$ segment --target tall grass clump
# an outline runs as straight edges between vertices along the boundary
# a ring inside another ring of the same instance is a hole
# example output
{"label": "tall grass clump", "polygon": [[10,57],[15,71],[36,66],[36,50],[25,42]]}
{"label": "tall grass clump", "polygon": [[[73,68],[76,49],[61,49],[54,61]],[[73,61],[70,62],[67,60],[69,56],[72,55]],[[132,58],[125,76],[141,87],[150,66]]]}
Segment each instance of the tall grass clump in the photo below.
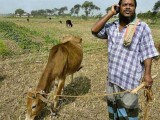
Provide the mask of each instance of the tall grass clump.
{"label": "tall grass clump", "polygon": [[11,55],[11,52],[3,42],[4,41],[0,40],[0,56],[3,57],[10,55]]}

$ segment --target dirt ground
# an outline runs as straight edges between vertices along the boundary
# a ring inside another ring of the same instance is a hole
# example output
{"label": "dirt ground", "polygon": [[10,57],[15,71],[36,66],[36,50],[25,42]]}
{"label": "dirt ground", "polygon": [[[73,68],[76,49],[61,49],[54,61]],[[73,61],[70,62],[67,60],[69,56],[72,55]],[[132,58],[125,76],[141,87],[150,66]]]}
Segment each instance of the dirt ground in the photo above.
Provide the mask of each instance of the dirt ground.
{"label": "dirt ground", "polygon": [[[96,93],[105,94],[106,86],[107,60],[106,49],[100,49],[102,50],[88,52],[84,54],[84,58],[82,64],[84,67],[78,72],[74,74],[74,79],[72,83],[70,83],[70,79],[68,76],[66,83],[63,94],[68,95],[84,96],[86,97],[70,98],[63,98],[61,105],[60,110],[57,117],[57,120],[107,120],[108,113],[107,112],[107,106],[105,97],[103,95],[102,97],[96,96]],[[25,56],[25,55],[18,58],[5,60],[1,63],[1,67],[0,81],[1,79],[0,88],[0,96],[2,96],[0,100],[0,120],[23,120],[25,117],[25,113],[26,109],[25,105],[25,96],[22,95],[28,90],[28,87],[35,87],[37,84],[46,63],[48,54],[40,55],[33,54]],[[154,120],[159,120],[160,106],[159,108],[160,103],[159,98],[160,100],[160,93],[159,95],[160,89],[160,75],[158,75],[154,82],[153,91],[154,95],[153,100],[150,104],[149,116]],[[38,119],[43,120],[50,120],[50,112],[45,107],[41,115]],[[142,113],[140,114],[140,118],[143,118],[144,102],[143,91],[140,91],[140,97],[141,101],[140,102]],[[154,62],[152,68],[153,74],[157,72],[160,65],[159,62]]]}
{"label": "dirt ground", "polygon": [[[83,97],[72,98],[64,97],[61,102],[56,120],[108,120],[107,105],[105,96],[103,96],[106,92],[107,65],[107,47],[96,47],[98,42],[88,42],[92,39],[96,39],[90,34],[90,29],[94,22],[86,21],[83,25],[76,23],[73,28],[69,30],[64,27],[62,31],[57,36],[65,32],[74,32],[79,35],[83,36],[84,44],[86,48],[84,51],[84,56],[82,64],[84,66],[81,70],[74,74],[74,79],[72,83],[70,77],[67,77],[65,87],[63,93],[64,95],[79,96]],[[12,58],[2,59],[0,61],[0,97],[0,120],[25,120],[26,106],[25,97],[24,93],[27,92],[30,87],[35,88],[47,62],[48,56],[48,52],[38,52],[40,53],[25,54],[18,56],[13,56]],[[160,60],[158,61],[154,61],[152,65],[152,75],[159,73],[157,77],[154,80],[154,84],[152,88],[153,92],[153,101],[149,103],[149,109],[148,113],[149,117],[149,120],[160,120],[159,114],[160,112],[160,65]],[[59,25],[54,24],[50,25],[49,23],[40,23],[36,22],[34,23],[26,24],[26,26],[41,30],[43,25],[45,31],[50,32],[56,27],[60,29]],[[144,95],[143,94],[143,89],[138,93],[140,98],[140,111],[139,119],[143,120],[144,112],[146,108]],[[37,120],[51,120],[50,113],[48,109],[44,108],[40,116],[37,117]],[[86,45],[87,46],[92,46],[94,49],[87,49]],[[21,21],[18,21],[20,25]],[[106,43],[100,43],[101,45]],[[97,96],[100,94],[101,96]]]}

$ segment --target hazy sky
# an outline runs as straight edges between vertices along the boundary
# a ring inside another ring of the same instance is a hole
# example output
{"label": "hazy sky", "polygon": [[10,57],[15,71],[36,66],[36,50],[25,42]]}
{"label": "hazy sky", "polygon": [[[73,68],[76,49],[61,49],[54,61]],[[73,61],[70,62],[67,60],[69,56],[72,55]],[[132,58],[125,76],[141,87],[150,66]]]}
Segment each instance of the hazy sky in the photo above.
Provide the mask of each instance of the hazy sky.
{"label": "hazy sky", "polygon": [[[4,0],[0,0],[0,14],[13,13],[14,13],[16,9],[20,8],[24,10],[24,11],[29,13],[33,10],[45,9],[49,9],[60,8],[66,6],[68,7],[68,11],[69,10],[76,4],[83,4],[84,2],[85,1],[91,1],[101,9],[100,11],[101,13],[105,13],[105,9],[112,5],[113,4],[118,3],[119,0]],[[142,12],[147,12],[148,10],[152,10],[152,9],[154,5],[158,0],[137,0],[138,5],[137,8],[137,13]]]}

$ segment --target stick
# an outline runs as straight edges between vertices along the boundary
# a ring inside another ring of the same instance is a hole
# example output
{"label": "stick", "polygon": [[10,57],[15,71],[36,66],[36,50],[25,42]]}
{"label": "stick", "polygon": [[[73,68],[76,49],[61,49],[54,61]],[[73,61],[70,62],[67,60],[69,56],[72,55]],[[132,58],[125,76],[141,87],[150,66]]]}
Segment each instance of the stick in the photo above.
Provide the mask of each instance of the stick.
{"label": "stick", "polygon": [[[148,84],[146,82],[142,82],[137,88],[133,89],[130,93],[134,94],[138,94],[136,93],[142,88]],[[152,76],[152,79],[154,79],[158,76],[158,72],[157,74]]]}
{"label": "stick", "polygon": [[130,93],[135,94],[137,94],[138,91],[145,86],[146,86],[146,82],[142,82],[137,88],[133,89]]}

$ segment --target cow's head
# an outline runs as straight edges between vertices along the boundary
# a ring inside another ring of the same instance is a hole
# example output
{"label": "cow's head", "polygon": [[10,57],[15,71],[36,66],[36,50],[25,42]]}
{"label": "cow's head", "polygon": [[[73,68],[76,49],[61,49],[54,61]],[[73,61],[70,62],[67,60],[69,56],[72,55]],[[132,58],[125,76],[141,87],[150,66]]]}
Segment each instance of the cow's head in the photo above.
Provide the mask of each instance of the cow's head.
{"label": "cow's head", "polygon": [[61,42],[63,43],[68,42],[68,41],[73,42],[77,44],[80,44],[81,46],[82,42],[82,38],[78,36],[68,35],[69,36],[64,36]]}
{"label": "cow's head", "polygon": [[34,119],[40,112],[44,106],[45,105],[44,100],[45,102],[45,97],[43,97],[43,96],[40,92],[36,92],[38,91],[31,89],[33,90],[30,90],[27,94],[26,92],[27,98],[26,100],[27,104],[27,108],[26,119],[24,120],[34,120]]}

